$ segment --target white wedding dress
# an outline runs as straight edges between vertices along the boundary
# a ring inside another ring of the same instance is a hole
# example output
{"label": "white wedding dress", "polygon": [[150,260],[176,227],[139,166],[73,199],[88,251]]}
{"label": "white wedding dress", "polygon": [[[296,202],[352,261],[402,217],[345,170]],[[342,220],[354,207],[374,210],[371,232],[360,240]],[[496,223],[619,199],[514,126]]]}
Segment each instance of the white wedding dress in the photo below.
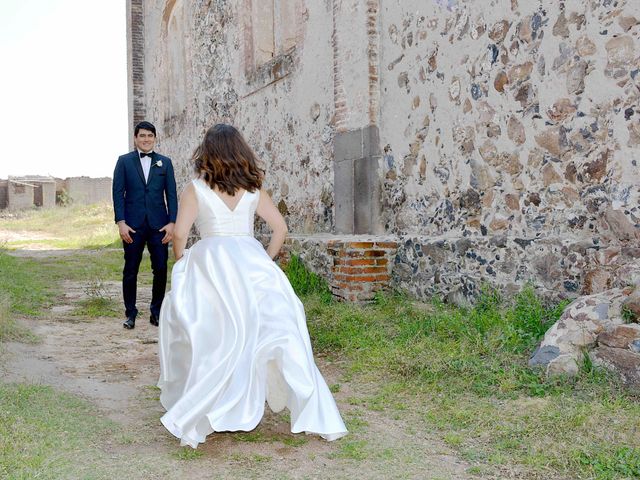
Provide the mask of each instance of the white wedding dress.
{"label": "white wedding dress", "polygon": [[263,247],[253,236],[254,217],[260,192],[245,192],[233,211],[202,179],[193,180],[199,208],[196,224],[202,239],[185,251],[182,259],[173,266],[170,291],[165,298],[160,313],[159,343],[161,403],[167,411],[161,419],[163,425],[184,444],[195,448],[212,432],[253,430],[262,418],[266,402],[275,413],[286,407],[290,410],[291,432],[315,433],[330,441],[346,435],[347,431],[331,394],[314,361],[303,307],[283,272],[270,258]]}

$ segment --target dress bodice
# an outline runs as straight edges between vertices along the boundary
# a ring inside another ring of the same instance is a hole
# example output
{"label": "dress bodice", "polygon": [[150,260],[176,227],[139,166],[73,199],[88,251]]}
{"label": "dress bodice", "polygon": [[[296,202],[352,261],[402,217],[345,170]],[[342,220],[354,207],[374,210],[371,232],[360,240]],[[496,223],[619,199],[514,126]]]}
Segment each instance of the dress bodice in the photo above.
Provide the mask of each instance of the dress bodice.
{"label": "dress bodice", "polygon": [[193,182],[198,202],[198,214],[195,222],[202,238],[217,236],[240,236],[244,235],[253,236],[254,228],[254,218],[259,198],[259,189],[253,192],[245,191],[233,210],[229,208],[218,194],[214,192],[204,180],[196,178]]}

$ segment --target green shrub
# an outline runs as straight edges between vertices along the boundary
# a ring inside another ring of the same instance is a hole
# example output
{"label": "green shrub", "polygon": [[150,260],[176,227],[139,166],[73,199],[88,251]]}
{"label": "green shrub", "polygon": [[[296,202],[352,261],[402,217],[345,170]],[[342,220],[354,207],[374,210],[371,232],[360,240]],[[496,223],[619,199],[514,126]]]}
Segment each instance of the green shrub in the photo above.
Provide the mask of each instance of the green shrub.
{"label": "green shrub", "polygon": [[322,277],[315,273],[310,271],[304,264],[298,255],[292,254],[290,259],[285,268],[285,272],[296,294],[300,296],[305,296],[313,294],[317,295],[326,303],[331,302],[332,298],[331,292],[327,282]]}

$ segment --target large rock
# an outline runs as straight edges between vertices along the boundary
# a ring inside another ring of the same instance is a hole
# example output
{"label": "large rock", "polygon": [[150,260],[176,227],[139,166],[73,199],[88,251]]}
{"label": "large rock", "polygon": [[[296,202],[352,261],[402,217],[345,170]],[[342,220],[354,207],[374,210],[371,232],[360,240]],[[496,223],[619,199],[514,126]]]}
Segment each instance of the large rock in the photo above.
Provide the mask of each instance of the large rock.
{"label": "large rock", "polygon": [[597,339],[599,345],[614,348],[628,349],[634,341],[640,339],[640,325],[633,323],[634,324],[620,325],[611,330],[600,333]]}
{"label": "large rock", "polygon": [[[572,366],[568,371],[565,367],[571,363],[563,356],[567,355],[573,359],[576,365],[581,362],[584,350],[595,346],[598,335],[607,330],[612,330],[616,327],[625,323],[621,314],[621,308],[624,301],[628,296],[623,289],[613,289],[602,293],[581,297],[567,306],[560,319],[546,333],[540,346],[532,356],[529,362],[530,366],[539,365],[544,366],[548,374],[555,373],[575,373]],[[557,351],[557,358],[549,359],[548,351]],[[562,360],[557,360],[562,356]]]}
{"label": "large rock", "polygon": [[605,346],[601,346],[590,354],[591,358],[594,364],[617,372],[620,376],[624,384],[635,390],[640,389],[640,354],[629,349],[613,348]]}
{"label": "large rock", "polygon": [[[640,324],[633,322],[640,319],[640,293],[632,286],[623,288],[614,288],[598,294],[584,296],[577,299],[566,308],[561,317],[546,333],[541,343],[529,360],[529,366],[544,368],[547,375],[576,375],[585,355],[589,355],[593,364],[616,372],[627,386],[634,389],[640,389]],[[635,262],[634,271],[640,270],[640,262]]]}

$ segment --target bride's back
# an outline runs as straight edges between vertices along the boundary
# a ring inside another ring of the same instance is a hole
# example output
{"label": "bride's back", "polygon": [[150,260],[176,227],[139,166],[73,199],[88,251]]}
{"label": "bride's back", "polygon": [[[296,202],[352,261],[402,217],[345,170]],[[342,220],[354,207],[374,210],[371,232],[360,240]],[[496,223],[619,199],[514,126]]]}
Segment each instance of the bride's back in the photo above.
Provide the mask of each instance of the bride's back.
{"label": "bride's back", "polygon": [[244,190],[239,191],[236,196],[240,196],[232,209],[221,196],[217,193],[202,179],[194,179],[193,184],[198,201],[198,215],[196,219],[196,225],[202,237],[223,236],[240,236],[244,235],[253,236],[254,217],[259,198],[259,189],[252,192]]}

